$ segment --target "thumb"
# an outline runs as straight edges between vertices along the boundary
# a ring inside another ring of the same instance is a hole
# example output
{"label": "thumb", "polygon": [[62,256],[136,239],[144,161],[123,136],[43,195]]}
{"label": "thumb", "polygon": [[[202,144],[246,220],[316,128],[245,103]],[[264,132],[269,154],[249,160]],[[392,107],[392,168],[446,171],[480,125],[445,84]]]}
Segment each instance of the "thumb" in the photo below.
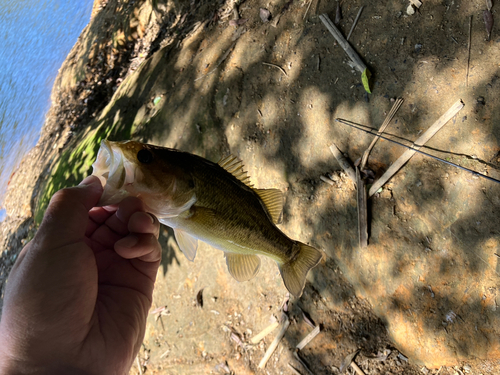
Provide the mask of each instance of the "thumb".
{"label": "thumb", "polygon": [[50,247],[54,248],[62,246],[82,240],[85,234],[88,222],[88,211],[97,204],[103,192],[103,188],[99,179],[95,176],[89,176],[82,181],[78,186],[67,188],[60,190],[53,195],[45,213],[44,218],[38,231],[37,235],[42,242],[50,241]]}

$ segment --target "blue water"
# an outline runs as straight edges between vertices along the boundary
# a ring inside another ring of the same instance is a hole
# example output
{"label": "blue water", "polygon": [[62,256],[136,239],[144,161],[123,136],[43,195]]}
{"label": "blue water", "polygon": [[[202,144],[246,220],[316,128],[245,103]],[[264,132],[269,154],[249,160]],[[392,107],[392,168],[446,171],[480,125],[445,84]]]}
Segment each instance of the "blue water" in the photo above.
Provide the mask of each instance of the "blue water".
{"label": "blue water", "polygon": [[51,89],[59,68],[75,43],[82,30],[89,23],[93,0],[0,0],[0,222],[6,214],[2,204],[9,179],[23,157],[37,142],[50,102]]}

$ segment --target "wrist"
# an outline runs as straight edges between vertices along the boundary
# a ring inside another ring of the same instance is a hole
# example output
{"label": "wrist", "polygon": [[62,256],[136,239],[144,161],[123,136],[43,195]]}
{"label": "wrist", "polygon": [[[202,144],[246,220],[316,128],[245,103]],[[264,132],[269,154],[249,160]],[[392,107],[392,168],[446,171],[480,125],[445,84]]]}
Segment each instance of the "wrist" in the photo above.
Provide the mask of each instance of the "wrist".
{"label": "wrist", "polygon": [[30,374],[45,375],[65,375],[69,374],[76,375],[91,375],[91,372],[85,371],[72,366],[58,364],[38,363],[34,363],[31,361],[27,361],[18,358],[5,350],[6,347],[4,338],[0,333],[0,374],[5,375],[26,375]]}
{"label": "wrist", "polygon": [[9,360],[5,361],[5,358],[0,358],[0,374],[5,375],[26,375],[30,374],[45,375],[92,375],[92,373],[71,366],[51,365],[44,365],[28,364],[13,360]]}

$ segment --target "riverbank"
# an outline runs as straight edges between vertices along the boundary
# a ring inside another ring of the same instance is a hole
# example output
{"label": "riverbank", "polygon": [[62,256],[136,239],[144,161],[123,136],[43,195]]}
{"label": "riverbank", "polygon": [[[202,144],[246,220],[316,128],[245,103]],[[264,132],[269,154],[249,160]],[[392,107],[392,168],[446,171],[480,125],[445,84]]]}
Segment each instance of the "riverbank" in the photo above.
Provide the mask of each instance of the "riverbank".
{"label": "riverbank", "polygon": [[[483,2],[456,2],[448,7],[426,4],[413,16],[406,15],[407,4],[392,0],[389,5],[368,0],[344,5],[340,29],[347,34],[361,4],[366,6],[351,41],[374,73],[372,96],[366,94],[359,75],[344,63],[345,55],[317,17],[324,12],[335,18],[335,3],[277,1],[271,4],[248,0],[238,6],[231,2],[159,2],[156,11],[148,0],[126,3],[111,0],[96,3],[92,20],[62,66],[52,94],[52,106],[38,144],[11,179],[5,205],[10,216],[0,226],[3,244],[0,262],[0,282],[2,287],[19,249],[30,238],[53,191],[79,182],[89,171],[102,138],[134,139],[189,151],[216,161],[222,154],[233,153],[244,161],[255,187],[280,189],[286,194],[283,232],[324,250],[326,259],[313,271],[301,300],[293,300],[288,317],[292,322],[278,351],[267,366],[269,373],[287,372],[289,362],[298,367],[291,350],[309,330],[302,309],[322,328],[322,333],[299,353],[316,374],[334,373],[347,354],[362,349],[357,361],[365,373],[454,374],[455,368],[475,374],[496,374],[500,348],[498,334],[496,249],[500,240],[498,232],[499,187],[416,155],[371,201],[370,247],[363,250],[357,246],[357,220],[354,184],[343,174],[327,147],[334,141],[353,161],[359,157],[372,139],[332,121],[339,117],[378,128],[393,105],[391,99],[402,95],[405,100],[388,132],[413,141],[460,98],[466,106],[429,143],[431,152],[487,174],[498,176],[499,121],[498,36],[486,43],[481,18]],[[258,279],[238,284],[227,274],[222,253],[201,244],[195,263],[186,262],[166,227],[161,236],[164,252],[154,297],[156,315],[152,313],[139,361],[142,372],[164,374],[227,373],[226,367],[239,374],[264,373],[256,367],[272,337],[251,348],[238,344],[267,326],[272,315],[279,316],[285,290],[274,263],[264,261]],[[381,140],[373,151],[369,165],[378,178],[403,151]],[[465,84],[468,33],[463,14],[474,16],[468,87]],[[373,358],[386,350],[392,353],[384,360]],[[331,173],[333,186],[321,181]]]}

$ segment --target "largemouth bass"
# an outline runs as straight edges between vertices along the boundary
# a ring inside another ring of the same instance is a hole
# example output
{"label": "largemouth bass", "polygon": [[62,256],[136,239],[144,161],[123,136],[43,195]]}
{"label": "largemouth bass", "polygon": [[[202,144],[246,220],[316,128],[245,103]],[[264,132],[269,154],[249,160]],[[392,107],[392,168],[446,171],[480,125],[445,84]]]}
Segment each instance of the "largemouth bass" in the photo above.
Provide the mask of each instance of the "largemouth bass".
{"label": "largemouth bass", "polygon": [[199,239],[224,252],[229,273],[238,281],[246,281],[255,276],[260,268],[260,255],[265,255],[277,262],[284,284],[292,295],[300,298],[309,270],[317,265],[322,257],[322,253],[314,248],[289,238],[275,226],[281,219],[283,204],[282,192],[276,189],[259,189],[253,188],[240,160],[232,156],[224,158],[217,164],[198,156],[173,149],[144,144],[135,141],[113,142],[105,140],[101,144],[96,161],[93,165],[93,174],[100,178],[105,188],[99,205],[117,204],[127,196],[135,196],[142,200],[148,211],[156,215],[161,223],[173,228],[179,247],[189,260],[194,261]]}

